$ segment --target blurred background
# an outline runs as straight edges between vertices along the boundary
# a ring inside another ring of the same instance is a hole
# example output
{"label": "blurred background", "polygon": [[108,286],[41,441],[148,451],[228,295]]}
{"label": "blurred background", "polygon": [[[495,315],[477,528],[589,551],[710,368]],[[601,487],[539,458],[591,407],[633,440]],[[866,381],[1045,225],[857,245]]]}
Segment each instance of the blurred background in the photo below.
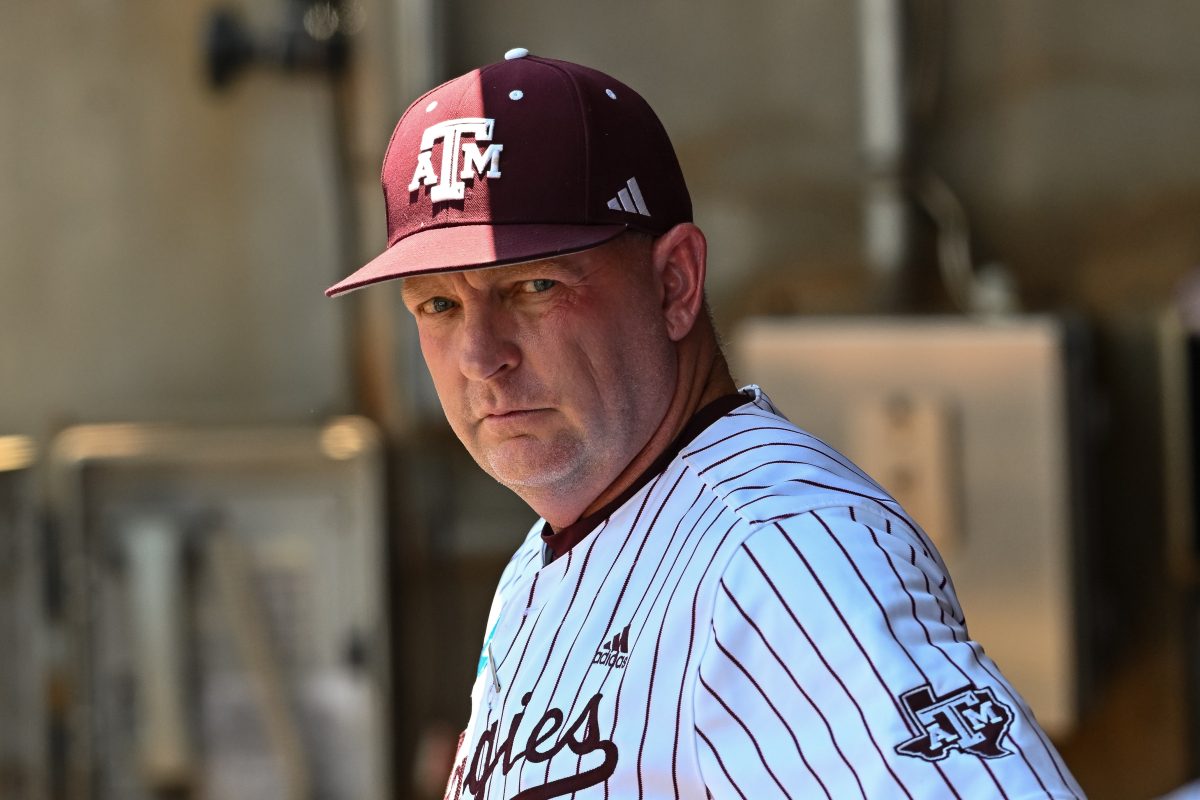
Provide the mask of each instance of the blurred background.
{"label": "blurred background", "polygon": [[905,0],[611,0],[605,4],[466,0],[71,0],[6,5],[0,25],[0,769],[0,798],[22,800],[437,797],[461,726],[495,578],[534,515],[473,465],[443,422],[394,284],[327,301],[321,290],[382,249],[386,234],[377,171],[395,119],[421,91],[517,47],[594,66],[640,90],[672,134],[710,250],[709,296],[739,381],[760,383],[793,420],[848,452],[902,499],[937,540],[953,572],[973,632],[1022,691],[1092,798],[1158,797],[1200,776],[1200,540],[1195,521],[1200,330],[1200,50],[1194,43],[1200,8],[1192,2]]}

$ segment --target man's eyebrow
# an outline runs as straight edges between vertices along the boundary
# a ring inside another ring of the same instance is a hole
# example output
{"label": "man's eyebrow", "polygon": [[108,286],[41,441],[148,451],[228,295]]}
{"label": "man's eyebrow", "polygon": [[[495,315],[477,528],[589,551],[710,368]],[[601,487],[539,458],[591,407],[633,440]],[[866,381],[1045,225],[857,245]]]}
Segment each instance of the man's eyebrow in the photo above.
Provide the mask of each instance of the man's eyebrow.
{"label": "man's eyebrow", "polygon": [[[566,259],[549,258],[535,261],[484,269],[504,270],[504,281],[518,281],[554,273],[576,275],[582,275],[585,271],[582,266]],[[446,275],[453,273],[434,273],[436,274],[412,276],[401,280],[400,293],[403,298],[411,300],[421,297],[434,295],[446,289]],[[410,281],[420,281],[414,285]]]}
{"label": "man's eyebrow", "polygon": [[568,260],[551,258],[509,266],[507,275],[517,279],[554,272],[565,272],[573,274],[582,274],[582,269]]}
{"label": "man's eyebrow", "polygon": [[411,278],[402,279],[400,289],[401,296],[406,299],[414,299],[419,295],[425,295],[439,290],[444,282],[436,279],[440,276],[418,276],[418,279],[423,279],[421,283],[414,285],[410,282]]}

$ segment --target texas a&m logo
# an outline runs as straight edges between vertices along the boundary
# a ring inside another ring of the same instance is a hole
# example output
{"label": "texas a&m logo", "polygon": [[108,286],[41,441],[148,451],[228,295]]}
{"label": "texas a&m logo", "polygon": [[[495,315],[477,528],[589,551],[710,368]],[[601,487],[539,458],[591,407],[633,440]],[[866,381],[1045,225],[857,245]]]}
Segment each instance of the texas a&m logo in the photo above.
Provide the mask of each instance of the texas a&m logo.
{"label": "texas a&m logo", "polygon": [[[408,188],[409,192],[417,192],[422,185],[431,187],[429,197],[434,202],[464,199],[466,182],[484,174],[488,179],[501,177],[499,158],[504,146],[494,142],[481,151],[479,144],[492,141],[495,120],[491,118],[458,118],[444,121],[428,127],[423,134],[416,168]],[[439,171],[434,168],[432,161],[434,144],[440,139],[443,143]]]}
{"label": "texas a&m logo", "polygon": [[900,695],[912,733],[919,734],[896,747],[897,753],[933,761],[941,760],[955,750],[987,758],[996,758],[1012,754],[999,743],[1007,732],[1012,720],[1012,710],[997,698],[990,688],[978,688],[971,684],[942,696],[935,696],[931,687],[927,684]]}

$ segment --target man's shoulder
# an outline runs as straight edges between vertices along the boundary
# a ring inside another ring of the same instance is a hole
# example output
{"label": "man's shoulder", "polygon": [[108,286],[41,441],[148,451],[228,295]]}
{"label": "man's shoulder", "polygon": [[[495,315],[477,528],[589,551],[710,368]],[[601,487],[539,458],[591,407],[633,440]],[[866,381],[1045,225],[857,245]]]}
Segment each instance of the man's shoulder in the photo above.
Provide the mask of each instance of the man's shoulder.
{"label": "man's shoulder", "polygon": [[717,420],[692,441],[680,454],[680,461],[730,509],[752,526],[803,514],[818,508],[855,506],[893,512],[900,509],[887,492],[843,454],[786,418],[756,386],[742,391],[753,394],[752,400]]}

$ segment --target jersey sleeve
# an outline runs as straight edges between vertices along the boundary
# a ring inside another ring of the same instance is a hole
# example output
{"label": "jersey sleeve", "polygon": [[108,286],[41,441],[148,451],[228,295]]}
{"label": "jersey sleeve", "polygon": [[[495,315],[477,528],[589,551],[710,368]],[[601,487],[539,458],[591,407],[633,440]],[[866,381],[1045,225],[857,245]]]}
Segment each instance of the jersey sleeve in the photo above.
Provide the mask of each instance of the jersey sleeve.
{"label": "jersey sleeve", "polygon": [[978,645],[970,639],[941,563],[922,546],[923,538],[902,519],[852,507],[817,510],[759,528],[743,542],[722,572],[693,696],[696,751],[708,790],[713,798],[987,798],[1070,798],[1084,796],[1026,705]]}

